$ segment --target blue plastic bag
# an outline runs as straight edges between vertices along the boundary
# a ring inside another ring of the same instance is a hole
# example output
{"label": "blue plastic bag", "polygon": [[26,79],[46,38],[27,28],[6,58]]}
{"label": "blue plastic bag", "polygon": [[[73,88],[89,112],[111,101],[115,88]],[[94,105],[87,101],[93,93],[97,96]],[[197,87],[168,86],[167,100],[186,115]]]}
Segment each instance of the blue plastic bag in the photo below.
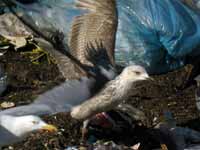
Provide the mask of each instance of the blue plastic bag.
{"label": "blue plastic bag", "polygon": [[162,73],[170,71],[185,65],[185,60],[187,56],[195,56],[200,54],[200,49],[195,51],[194,50],[200,43],[200,14],[197,12],[195,12],[188,7],[183,4],[180,0],[118,0],[118,4],[119,24],[117,33],[116,48],[116,61],[125,65],[132,63],[143,65],[147,69],[149,73],[154,74]]}

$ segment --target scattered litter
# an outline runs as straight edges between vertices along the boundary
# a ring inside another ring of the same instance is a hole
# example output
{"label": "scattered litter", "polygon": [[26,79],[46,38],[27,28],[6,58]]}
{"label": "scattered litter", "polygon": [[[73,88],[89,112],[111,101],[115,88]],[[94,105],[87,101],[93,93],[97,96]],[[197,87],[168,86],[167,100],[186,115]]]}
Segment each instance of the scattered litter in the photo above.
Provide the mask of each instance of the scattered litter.
{"label": "scattered litter", "polygon": [[161,144],[161,149],[164,150],[168,150],[167,146],[165,144]]}
{"label": "scattered litter", "polygon": [[15,105],[15,103],[11,102],[4,102],[0,104],[1,108],[5,108],[3,109],[14,107]]}
{"label": "scattered litter", "polygon": [[132,150],[139,150],[140,144],[140,143],[137,144],[131,147]]}
{"label": "scattered litter", "polygon": [[5,50],[9,48],[9,46],[2,46],[1,45],[0,50]]}
{"label": "scattered litter", "polygon": [[66,148],[64,149],[66,150],[80,150],[75,146],[71,146]]}
{"label": "scattered litter", "polygon": [[15,37],[13,36],[1,35],[10,41],[10,43],[14,45],[15,46],[15,50],[16,49],[26,46],[27,43],[26,38],[27,37],[21,37],[23,36],[19,37],[21,36]]}
{"label": "scattered litter", "polygon": [[9,146],[8,148],[9,150],[13,150],[15,149],[11,146]]}

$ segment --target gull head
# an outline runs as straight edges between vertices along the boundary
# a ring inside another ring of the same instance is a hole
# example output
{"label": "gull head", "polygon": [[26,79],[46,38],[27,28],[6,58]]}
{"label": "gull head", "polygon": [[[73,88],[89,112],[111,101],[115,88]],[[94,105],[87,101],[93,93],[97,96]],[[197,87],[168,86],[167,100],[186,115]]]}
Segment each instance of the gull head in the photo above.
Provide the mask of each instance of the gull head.
{"label": "gull head", "polygon": [[32,115],[21,116],[17,116],[3,115],[2,117],[1,115],[0,122],[1,123],[0,125],[3,127],[12,134],[16,136],[17,137],[22,137],[27,135],[32,132],[39,130],[49,131],[52,132],[56,132],[57,130],[57,128],[55,126],[48,124],[41,119],[40,117]]}
{"label": "gull head", "polygon": [[131,65],[125,68],[124,69],[120,75],[120,78],[127,81],[128,82],[132,82],[146,80],[151,78],[149,76],[145,69],[141,66],[137,65]]}

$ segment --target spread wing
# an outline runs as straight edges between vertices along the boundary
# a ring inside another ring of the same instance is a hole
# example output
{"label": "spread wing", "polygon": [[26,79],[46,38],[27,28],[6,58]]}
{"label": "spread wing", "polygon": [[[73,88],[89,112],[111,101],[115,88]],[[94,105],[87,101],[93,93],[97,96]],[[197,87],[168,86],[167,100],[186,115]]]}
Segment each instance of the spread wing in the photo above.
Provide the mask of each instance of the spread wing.
{"label": "spread wing", "polygon": [[116,1],[114,0],[78,0],[76,4],[77,7],[79,8],[88,10],[88,13],[76,17],[73,22],[69,38],[69,45],[73,55],[77,57],[83,64],[91,64],[91,62],[86,58],[90,57],[88,53],[87,49],[88,45],[93,45],[96,49],[99,45],[103,45],[103,46],[107,51],[110,60],[109,61],[113,66],[114,64],[114,57],[115,39],[117,26],[118,22],[116,5]]}

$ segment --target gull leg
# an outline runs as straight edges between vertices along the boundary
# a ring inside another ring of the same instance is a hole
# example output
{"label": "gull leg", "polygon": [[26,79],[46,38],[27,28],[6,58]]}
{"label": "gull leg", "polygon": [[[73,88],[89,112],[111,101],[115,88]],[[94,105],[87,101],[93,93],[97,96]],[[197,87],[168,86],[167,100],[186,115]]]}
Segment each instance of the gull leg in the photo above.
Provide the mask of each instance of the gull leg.
{"label": "gull leg", "polygon": [[81,135],[81,137],[82,143],[85,143],[87,134],[88,134],[88,127],[90,123],[93,124],[99,125],[100,126],[104,128],[111,128],[118,129],[119,127],[116,123],[106,112],[101,112],[103,113],[99,113],[92,117],[91,117],[83,122],[83,126],[81,130],[82,137]]}
{"label": "gull leg", "polygon": [[90,122],[90,119],[88,119],[83,122],[83,127],[81,129],[81,142],[84,143],[85,143],[86,140],[86,136],[88,132],[88,126]]}
{"label": "gull leg", "polygon": [[182,84],[182,89],[186,88],[192,84],[193,79],[194,75],[193,75],[195,71],[194,66],[190,65],[187,65],[185,68],[186,72],[186,76],[184,82]]}
{"label": "gull leg", "polygon": [[190,65],[185,68],[187,73],[186,78],[186,82],[189,81],[189,80],[194,68],[194,67]]}
{"label": "gull leg", "polygon": [[187,75],[185,81],[184,87],[187,87],[191,84],[193,84],[194,78],[196,78],[194,79],[198,81],[199,79],[199,77],[198,76],[200,72],[200,66],[199,68],[200,64],[200,63],[199,59],[195,58],[194,57],[195,62],[191,65],[188,65],[185,69],[187,73]]}

